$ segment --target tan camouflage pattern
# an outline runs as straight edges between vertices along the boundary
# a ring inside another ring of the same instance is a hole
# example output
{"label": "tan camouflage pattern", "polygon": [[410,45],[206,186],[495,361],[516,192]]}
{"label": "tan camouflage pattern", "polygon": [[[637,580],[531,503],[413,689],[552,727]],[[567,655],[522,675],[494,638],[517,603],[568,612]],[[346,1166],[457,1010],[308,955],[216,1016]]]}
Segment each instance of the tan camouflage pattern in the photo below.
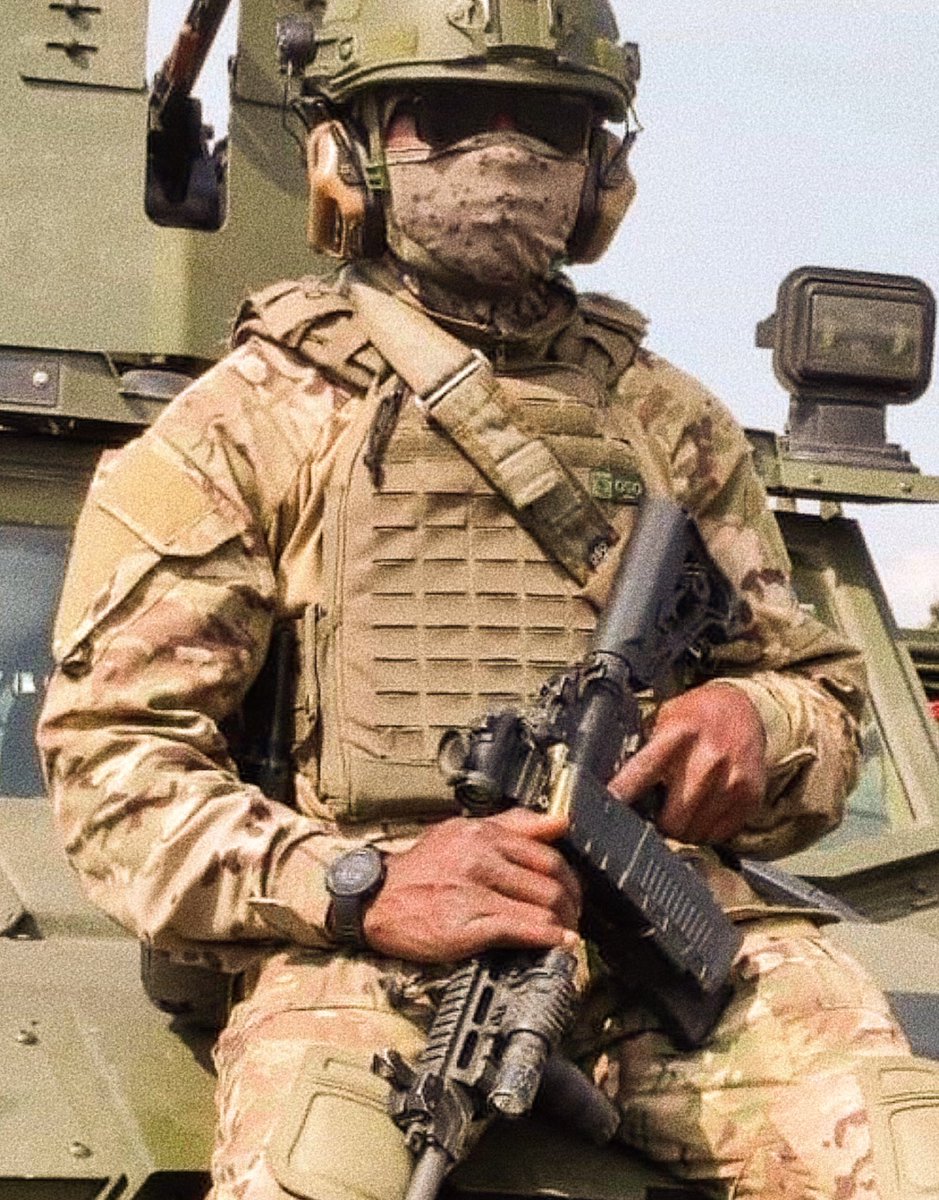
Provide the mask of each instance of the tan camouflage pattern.
{"label": "tan camouflage pattern", "polygon": [[[213,1185],[210,1200],[278,1200],[289,1195],[275,1180],[267,1149],[283,1120],[286,1102],[312,1045],[335,1045],[346,1051],[361,1052],[363,1063],[385,1047],[395,1046],[412,1061],[419,1053],[433,1014],[428,983],[434,979],[412,965],[362,956],[282,952],[274,955],[253,973],[247,999],[236,1008],[216,1047],[218,1124],[212,1164]],[[394,1148],[400,1144],[401,1135],[388,1116],[378,1131]],[[392,1185],[391,1196],[400,1197]],[[370,1150],[379,1150],[373,1139]]]}
{"label": "tan camouflage pattern", "polygon": [[864,1059],[908,1053],[908,1046],[879,990],[854,961],[803,920],[779,919],[751,923],[735,968],[735,994],[712,1037],[697,1053],[678,1053],[663,1033],[623,1021],[615,998],[610,1002],[605,1036],[615,1039],[593,1062],[594,1081],[623,1105],[622,1140],[645,1152],[681,1178],[728,1181],[729,1189],[714,1187],[713,1195],[738,1200],[879,1200],[870,1123],[859,1071]]}
{"label": "tan camouflage pattern", "polygon": [[[244,944],[276,934],[311,946],[323,943],[323,864],[367,830],[330,824],[305,773],[296,780],[300,813],[270,801],[237,779],[218,725],[238,706],[263,657],[272,622],[318,603],[329,586],[323,575],[323,512],[336,462],[362,408],[367,382],[380,368],[346,301],[322,284],[273,287],[250,313],[244,343],[168,408],[149,432],[101,468],[77,531],[56,632],[57,671],[51,683],[39,735],[64,843],[90,896],[121,922],[158,945],[242,961]],[[766,804],[735,847],[770,856],[794,849],[837,823],[856,762],[855,729],[862,675],[856,652],[798,608],[787,582],[787,560],[742,434],[728,412],[692,378],[644,350],[624,374],[613,301],[579,312],[553,339],[543,356],[578,363],[619,394],[609,408],[650,489],[673,493],[696,513],[717,560],[739,585],[753,615],[744,637],[726,649],[722,670],[753,696],[768,726],[771,785]],[[606,563],[583,595],[596,604],[613,569]],[[316,695],[299,699],[299,723],[316,721]],[[635,327],[635,315],[627,309],[622,327]]]}
{"label": "tan camouflage pattern", "polygon": [[[413,820],[339,821],[317,793],[313,768],[297,773],[297,810],[271,801],[238,779],[221,726],[240,704],[262,661],[274,620],[296,619],[328,596],[324,517],[340,462],[388,374],[342,295],[313,280],[271,288],[246,311],[236,350],[166,409],[152,429],[98,471],[77,532],[56,631],[56,660],[39,734],[62,840],[90,898],[140,936],[187,959],[239,969],[261,957],[260,979],[219,1045],[221,1128],[215,1167],[220,1197],[278,1196],[258,1156],[309,1036],[339,1044],[388,1043],[388,1006],[379,979],[390,965],[301,950],[326,947],[324,867],[339,851],[367,839],[400,849],[420,830]],[[752,696],[766,724],[771,783],[765,806],[734,845],[767,857],[799,847],[837,823],[854,774],[863,674],[854,650],[799,609],[788,585],[788,563],[741,432],[725,409],[691,378],[645,350],[634,360],[636,314],[594,299],[559,329],[554,308],[550,336],[535,326],[527,349],[590,374],[610,401],[604,413],[640,468],[647,489],[676,496],[696,513],[713,553],[746,598],[751,614],[744,636],[723,651],[720,672]],[[678,1059],[664,1038],[641,1025],[615,1043],[606,1037],[595,1069],[626,1106],[631,1139],[686,1173],[741,1174],[740,1189],[751,1188],[788,1156],[821,1178],[858,1181],[816,1195],[863,1196],[864,1118],[850,1080],[853,1054],[894,1052],[903,1047],[878,998],[847,963],[814,977],[835,959],[804,933],[789,942],[753,932],[741,970],[748,976],[712,1048]],[[310,764],[323,682],[305,676],[297,702],[297,757]],[[831,1148],[815,1146],[816,1130],[794,1127],[793,1098],[829,1099]],[[760,912],[760,902],[736,876],[711,862],[708,877],[738,917]],[[601,604],[612,561],[582,591],[586,606]],[[525,350],[502,343],[495,358],[509,380]],[[404,985],[427,1014],[420,975]],[[818,989],[845,999],[818,1014]],[[391,1039],[410,1051],[415,1025]],[[269,958],[272,940],[293,947]],[[385,1013],[372,1029],[366,1012]]]}
{"label": "tan camouflage pattern", "polygon": [[[714,1196],[737,1200],[879,1200],[872,1165],[869,1121],[858,1072],[862,1060],[908,1052],[878,990],[853,962],[804,919],[776,919],[750,923],[735,972],[735,996],[711,1039],[696,1053],[678,1053],[649,1014],[607,977],[597,978],[588,992],[568,1049],[623,1111],[622,1140],[658,1161],[679,1177],[706,1184]],[[284,1103],[310,1044],[333,1044],[369,1055],[392,1044],[413,1061],[430,1021],[439,972],[425,973],[411,965],[363,956],[284,953],[273,956],[253,977],[250,997],[238,1007],[217,1048],[220,1122],[214,1159],[215,1200],[280,1200],[288,1194],[276,1183],[266,1149],[284,1117]],[[400,1200],[400,1181],[390,1176],[377,1200]],[[389,1122],[376,1126],[373,1146],[400,1135]]]}
{"label": "tan camouflage pattern", "polygon": [[631,369],[623,376],[618,389],[624,403],[612,409],[632,447],[649,490],[675,497],[696,515],[712,555],[739,590],[751,616],[741,638],[714,651],[724,679],[745,690],[761,712],[768,737],[769,786],[763,810],[733,842],[734,850],[753,857],[778,857],[802,848],[841,821],[843,801],[854,782],[857,758],[857,721],[863,701],[864,675],[860,658],[844,641],[800,607],[791,586],[788,560],[775,519],[768,509],[764,487],[754,471],[747,438],[723,405],[687,374],[643,349]]}
{"label": "tan camouflage pattern", "polygon": [[[250,907],[290,860],[292,873],[305,876],[301,902],[307,941],[322,940],[323,866],[346,842],[317,822],[267,800],[238,780],[217,724],[238,704],[260,664],[275,612],[285,610],[287,586],[270,567],[278,536],[278,503],[312,450],[325,473],[344,425],[343,396],[312,369],[270,345],[260,355],[246,348],[212,371],[143,438],[98,472],[79,526],[58,623],[56,652],[63,666],[49,690],[40,738],[46,748],[50,781],[65,844],[91,898],[141,936],[203,960],[239,967],[245,958],[242,941],[271,937],[271,928]],[[246,461],[222,444],[252,448]],[[73,591],[81,598],[69,617]],[[122,733],[112,727],[119,713]]]}

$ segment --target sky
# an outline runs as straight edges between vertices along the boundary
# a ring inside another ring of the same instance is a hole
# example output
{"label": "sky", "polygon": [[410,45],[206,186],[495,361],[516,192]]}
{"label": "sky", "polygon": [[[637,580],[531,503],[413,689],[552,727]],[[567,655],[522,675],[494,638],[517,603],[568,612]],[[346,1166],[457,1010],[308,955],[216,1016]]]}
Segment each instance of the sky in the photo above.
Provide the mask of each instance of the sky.
{"label": "sky", "polygon": [[[645,0],[612,0],[622,35],[640,45],[643,67],[636,112],[643,127],[633,154],[639,196],[614,245],[599,265],[574,271],[580,285],[626,298],[651,318],[649,346],[696,375],[725,401],[743,424],[783,431],[789,399],[772,374],[770,352],[754,348],[754,326],[774,310],[777,285],[792,269],[806,264],[915,275],[939,292],[939,76],[939,25],[935,0]],[[847,513],[861,520],[900,625],[925,624],[930,603],[939,599],[939,506],[849,506]],[[921,400],[888,413],[888,437],[904,446],[922,471],[939,475],[939,385],[935,381]],[[201,86],[209,120],[224,125],[224,59],[234,41],[234,6],[215,63],[208,63]],[[156,64],[167,51],[190,0],[155,0],[151,7],[151,62]]]}

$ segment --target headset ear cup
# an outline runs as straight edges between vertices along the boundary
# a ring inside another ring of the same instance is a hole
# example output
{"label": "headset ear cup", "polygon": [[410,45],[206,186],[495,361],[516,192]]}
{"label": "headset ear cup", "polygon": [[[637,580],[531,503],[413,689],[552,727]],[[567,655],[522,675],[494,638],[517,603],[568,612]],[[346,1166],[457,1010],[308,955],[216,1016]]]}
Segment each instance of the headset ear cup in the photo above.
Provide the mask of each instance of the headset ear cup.
{"label": "headset ear cup", "polygon": [[315,250],[346,259],[377,256],[383,250],[384,225],[381,201],[366,187],[364,164],[367,156],[343,124],[333,118],[315,126],[309,134],[307,144],[307,168],[309,188],[309,200],[307,234],[309,243]]}
{"label": "headset ear cup", "polygon": [[336,120],[327,120],[315,126],[309,134],[307,145],[307,166],[309,189],[307,240],[315,250],[346,258],[364,221],[365,207],[364,187],[350,181],[349,157],[345,132]]}
{"label": "headset ear cup", "polygon": [[627,162],[628,146],[608,129],[600,128],[593,131],[588,154],[588,164],[577,221],[568,242],[568,257],[572,263],[594,263],[606,251],[635,197],[636,184]]}

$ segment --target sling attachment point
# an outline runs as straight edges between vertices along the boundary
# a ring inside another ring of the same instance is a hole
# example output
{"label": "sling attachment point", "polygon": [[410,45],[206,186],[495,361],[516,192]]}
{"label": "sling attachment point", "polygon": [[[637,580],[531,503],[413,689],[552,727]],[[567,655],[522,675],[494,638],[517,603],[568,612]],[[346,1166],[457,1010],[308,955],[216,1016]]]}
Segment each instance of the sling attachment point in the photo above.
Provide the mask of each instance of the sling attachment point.
{"label": "sling attachment point", "polygon": [[436,404],[471,376],[488,365],[486,357],[478,349],[472,349],[468,360],[451,376],[443,381],[436,389],[426,396],[415,395],[415,404],[424,412],[431,416]]}

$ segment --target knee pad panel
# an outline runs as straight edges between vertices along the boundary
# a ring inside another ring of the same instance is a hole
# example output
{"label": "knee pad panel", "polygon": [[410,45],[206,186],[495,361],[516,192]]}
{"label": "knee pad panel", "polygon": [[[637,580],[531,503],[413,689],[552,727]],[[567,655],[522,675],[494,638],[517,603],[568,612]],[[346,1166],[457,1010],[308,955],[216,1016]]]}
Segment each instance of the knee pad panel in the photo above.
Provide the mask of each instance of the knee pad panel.
{"label": "knee pad panel", "polygon": [[879,1194],[885,1200],[939,1200],[939,1063],[914,1057],[873,1058],[861,1064],[861,1078],[870,1114],[875,1172]]}
{"label": "knee pad panel", "polygon": [[313,1044],[283,1109],[281,1122],[267,1150],[269,1166],[280,1187],[300,1200],[402,1200],[414,1165],[401,1133],[387,1113],[388,1084],[371,1072],[371,1052]]}

